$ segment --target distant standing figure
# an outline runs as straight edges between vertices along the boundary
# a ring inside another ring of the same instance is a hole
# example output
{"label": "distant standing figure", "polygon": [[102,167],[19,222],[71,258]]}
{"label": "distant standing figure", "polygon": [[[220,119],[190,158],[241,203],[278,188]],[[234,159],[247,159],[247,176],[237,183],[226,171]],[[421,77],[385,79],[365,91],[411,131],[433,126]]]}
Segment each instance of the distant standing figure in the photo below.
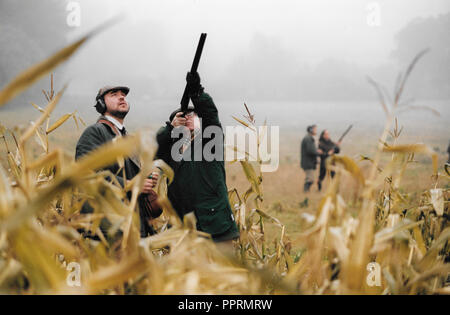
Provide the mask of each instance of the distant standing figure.
{"label": "distant standing figure", "polygon": [[[334,143],[331,139],[328,130],[324,129],[321,133],[319,139],[319,149],[323,152],[320,156],[320,167],[318,183],[318,188],[320,192],[322,186],[322,182],[326,175],[326,159],[331,155],[339,153],[340,149],[341,141]],[[334,173],[332,170],[330,174],[334,178]]]}
{"label": "distant standing figure", "polygon": [[447,162],[444,167],[447,174],[450,175],[450,141],[447,149],[448,157],[448,158]]}
{"label": "distant standing figure", "polygon": [[316,168],[317,162],[317,157],[323,153],[322,150],[316,148],[314,136],[317,135],[317,125],[312,125],[308,126],[306,135],[303,139],[301,143],[301,168],[305,171],[305,175],[304,192],[308,192],[311,186],[314,182],[314,172]]}
{"label": "distant standing figure", "polygon": [[447,163],[450,164],[450,141],[447,149],[448,157]]}

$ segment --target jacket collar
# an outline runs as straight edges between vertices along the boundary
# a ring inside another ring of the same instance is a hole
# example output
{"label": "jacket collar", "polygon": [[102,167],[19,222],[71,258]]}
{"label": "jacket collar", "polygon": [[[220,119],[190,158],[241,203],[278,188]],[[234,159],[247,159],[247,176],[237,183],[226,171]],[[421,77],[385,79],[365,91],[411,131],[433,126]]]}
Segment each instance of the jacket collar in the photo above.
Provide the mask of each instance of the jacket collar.
{"label": "jacket collar", "polygon": [[124,125],[119,122],[114,118],[111,116],[107,115],[103,115],[100,117],[108,120],[114,124],[117,128],[119,130],[123,130],[124,126]]}

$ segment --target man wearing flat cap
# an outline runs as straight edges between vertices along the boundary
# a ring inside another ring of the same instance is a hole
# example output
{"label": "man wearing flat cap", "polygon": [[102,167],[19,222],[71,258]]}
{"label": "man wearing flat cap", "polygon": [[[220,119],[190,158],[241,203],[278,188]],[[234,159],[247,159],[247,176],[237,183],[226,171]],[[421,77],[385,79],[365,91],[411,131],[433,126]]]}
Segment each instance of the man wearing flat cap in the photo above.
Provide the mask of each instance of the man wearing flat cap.
{"label": "man wearing flat cap", "polygon": [[310,188],[314,182],[315,177],[315,173],[317,162],[317,157],[323,154],[322,150],[317,148],[316,146],[314,137],[317,135],[317,125],[312,125],[307,127],[307,133],[302,140],[300,150],[301,161],[300,166],[305,171],[304,193],[309,192]]}
{"label": "man wearing flat cap", "polygon": [[[129,92],[129,88],[125,86],[105,86],[99,90],[95,100],[96,100],[95,108],[100,115],[96,123],[86,128],[79,140],[76,147],[76,160],[94,150],[100,146],[112,140],[116,137],[125,136],[127,133],[124,126],[124,120],[131,107],[126,99]],[[157,197],[152,188],[155,186],[158,178],[158,172],[153,172],[145,181],[141,193],[138,198],[138,202],[141,225],[140,230],[142,238],[155,233],[148,221],[154,217],[158,216],[161,211],[156,201]],[[140,170],[140,162],[135,158],[128,157],[124,161],[123,170],[118,163],[108,166],[103,170],[110,170],[122,187],[125,187],[126,181],[130,180],[138,174]],[[101,231],[106,234],[110,225],[109,220],[103,219],[101,226]],[[84,213],[93,213],[93,208],[87,203],[85,203],[81,212]],[[123,176],[125,170],[125,179]]]}
{"label": "man wearing flat cap", "polygon": [[[165,126],[160,128],[157,134],[157,140],[159,146],[157,156],[171,166],[174,171],[174,180],[168,187],[168,197],[181,219],[189,212],[194,212],[197,222],[197,229],[211,235],[213,240],[226,250],[232,249],[232,241],[240,236],[228,198],[223,150],[223,133],[221,124],[219,120],[218,111],[211,97],[206,93],[201,85],[198,73],[187,73],[187,85],[190,98],[194,106],[189,108],[184,112],[180,109],[175,110],[170,116]],[[207,158],[203,153],[205,148],[217,136],[219,145],[215,149],[215,158]],[[215,137],[206,135],[207,128],[216,130]],[[180,128],[185,131],[181,140],[175,136]]]}

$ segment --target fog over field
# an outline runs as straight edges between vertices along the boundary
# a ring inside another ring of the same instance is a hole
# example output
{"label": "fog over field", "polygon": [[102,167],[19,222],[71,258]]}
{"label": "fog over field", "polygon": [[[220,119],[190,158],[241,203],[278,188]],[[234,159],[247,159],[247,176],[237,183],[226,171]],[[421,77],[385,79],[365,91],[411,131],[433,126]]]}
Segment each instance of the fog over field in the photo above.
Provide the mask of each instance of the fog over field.
{"label": "fog over field", "polygon": [[[200,33],[208,33],[199,69],[203,85],[216,101],[224,124],[235,124],[230,115],[238,116],[245,113],[243,103],[247,104],[261,123],[267,118],[269,124],[282,126],[303,135],[306,125],[316,123],[340,133],[349,124],[354,124],[356,130],[381,130],[385,118],[376,93],[366,78],[371,77],[392,95],[399,71],[403,71],[416,54],[427,48],[431,50],[419,61],[408,82],[403,96],[411,105],[428,106],[440,112],[440,118],[427,109],[403,113],[398,117],[408,132],[418,135],[436,135],[447,141],[450,91],[450,4],[447,0],[313,1],[230,1],[208,0],[168,1],[157,0],[147,1],[88,0],[72,1],[23,1],[1,0],[0,5],[0,87],[4,87],[16,74],[83,35],[110,18],[117,19],[116,24],[93,38],[71,59],[54,72],[57,90],[68,82],[68,88],[54,115],[77,110],[88,123],[95,121],[97,115],[93,107],[95,95],[100,87],[107,84],[123,84],[132,88],[128,98],[132,107],[126,122],[134,128],[148,124],[157,125],[166,120],[169,113],[179,105],[185,82],[185,75],[190,67]],[[41,90],[49,88],[49,80],[44,78],[25,93],[9,103],[0,112],[1,123],[11,126],[16,122],[26,122],[37,115],[30,102],[46,105]]]}

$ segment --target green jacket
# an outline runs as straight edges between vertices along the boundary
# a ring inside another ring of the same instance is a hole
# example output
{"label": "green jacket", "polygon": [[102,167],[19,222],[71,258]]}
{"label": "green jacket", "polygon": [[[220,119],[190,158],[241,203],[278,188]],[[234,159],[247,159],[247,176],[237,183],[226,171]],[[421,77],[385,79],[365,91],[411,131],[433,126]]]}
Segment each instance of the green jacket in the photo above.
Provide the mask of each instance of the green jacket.
{"label": "green jacket", "polygon": [[316,169],[317,159],[319,155],[316,148],[315,141],[312,135],[308,133],[303,139],[301,143],[301,166],[304,170],[315,169]]}
{"label": "green jacket", "polygon": [[[193,159],[196,150],[202,150],[204,146],[210,139],[203,137],[201,147],[195,141],[191,141],[191,161],[183,159],[177,163],[171,156],[172,145],[178,140],[171,137],[173,126],[167,121],[166,126],[161,128],[156,135],[159,146],[157,157],[162,159],[171,166],[175,173],[174,180],[168,188],[168,197],[179,216],[183,218],[185,214],[194,211],[197,221],[197,229],[210,234],[214,237],[233,229],[238,233],[228,198],[228,193],[226,183],[226,177],[223,154],[221,160],[206,161],[203,156],[198,162]],[[211,97],[203,92],[199,97],[192,99],[197,115],[201,118],[202,130],[209,126],[220,126],[222,141],[223,134],[216,107]]]}
{"label": "green jacket", "polygon": [[[85,129],[77,143],[75,158],[76,160],[94,150],[100,146],[114,139],[117,136],[110,126],[98,122]],[[128,158],[124,160],[124,165],[126,180],[130,180],[140,172],[140,165]],[[154,233],[153,228],[148,223],[143,211],[139,211],[141,224],[141,236],[144,237]],[[124,182],[123,173],[117,162],[104,168],[103,170],[109,170],[113,174],[114,174],[119,183],[124,187]],[[86,202],[81,211],[83,213],[92,213],[93,211],[92,207]],[[138,200],[139,205],[139,209],[143,209],[143,201],[140,197]],[[108,227],[109,223],[104,220],[102,227],[103,226]],[[106,119],[103,115],[97,120]]]}

